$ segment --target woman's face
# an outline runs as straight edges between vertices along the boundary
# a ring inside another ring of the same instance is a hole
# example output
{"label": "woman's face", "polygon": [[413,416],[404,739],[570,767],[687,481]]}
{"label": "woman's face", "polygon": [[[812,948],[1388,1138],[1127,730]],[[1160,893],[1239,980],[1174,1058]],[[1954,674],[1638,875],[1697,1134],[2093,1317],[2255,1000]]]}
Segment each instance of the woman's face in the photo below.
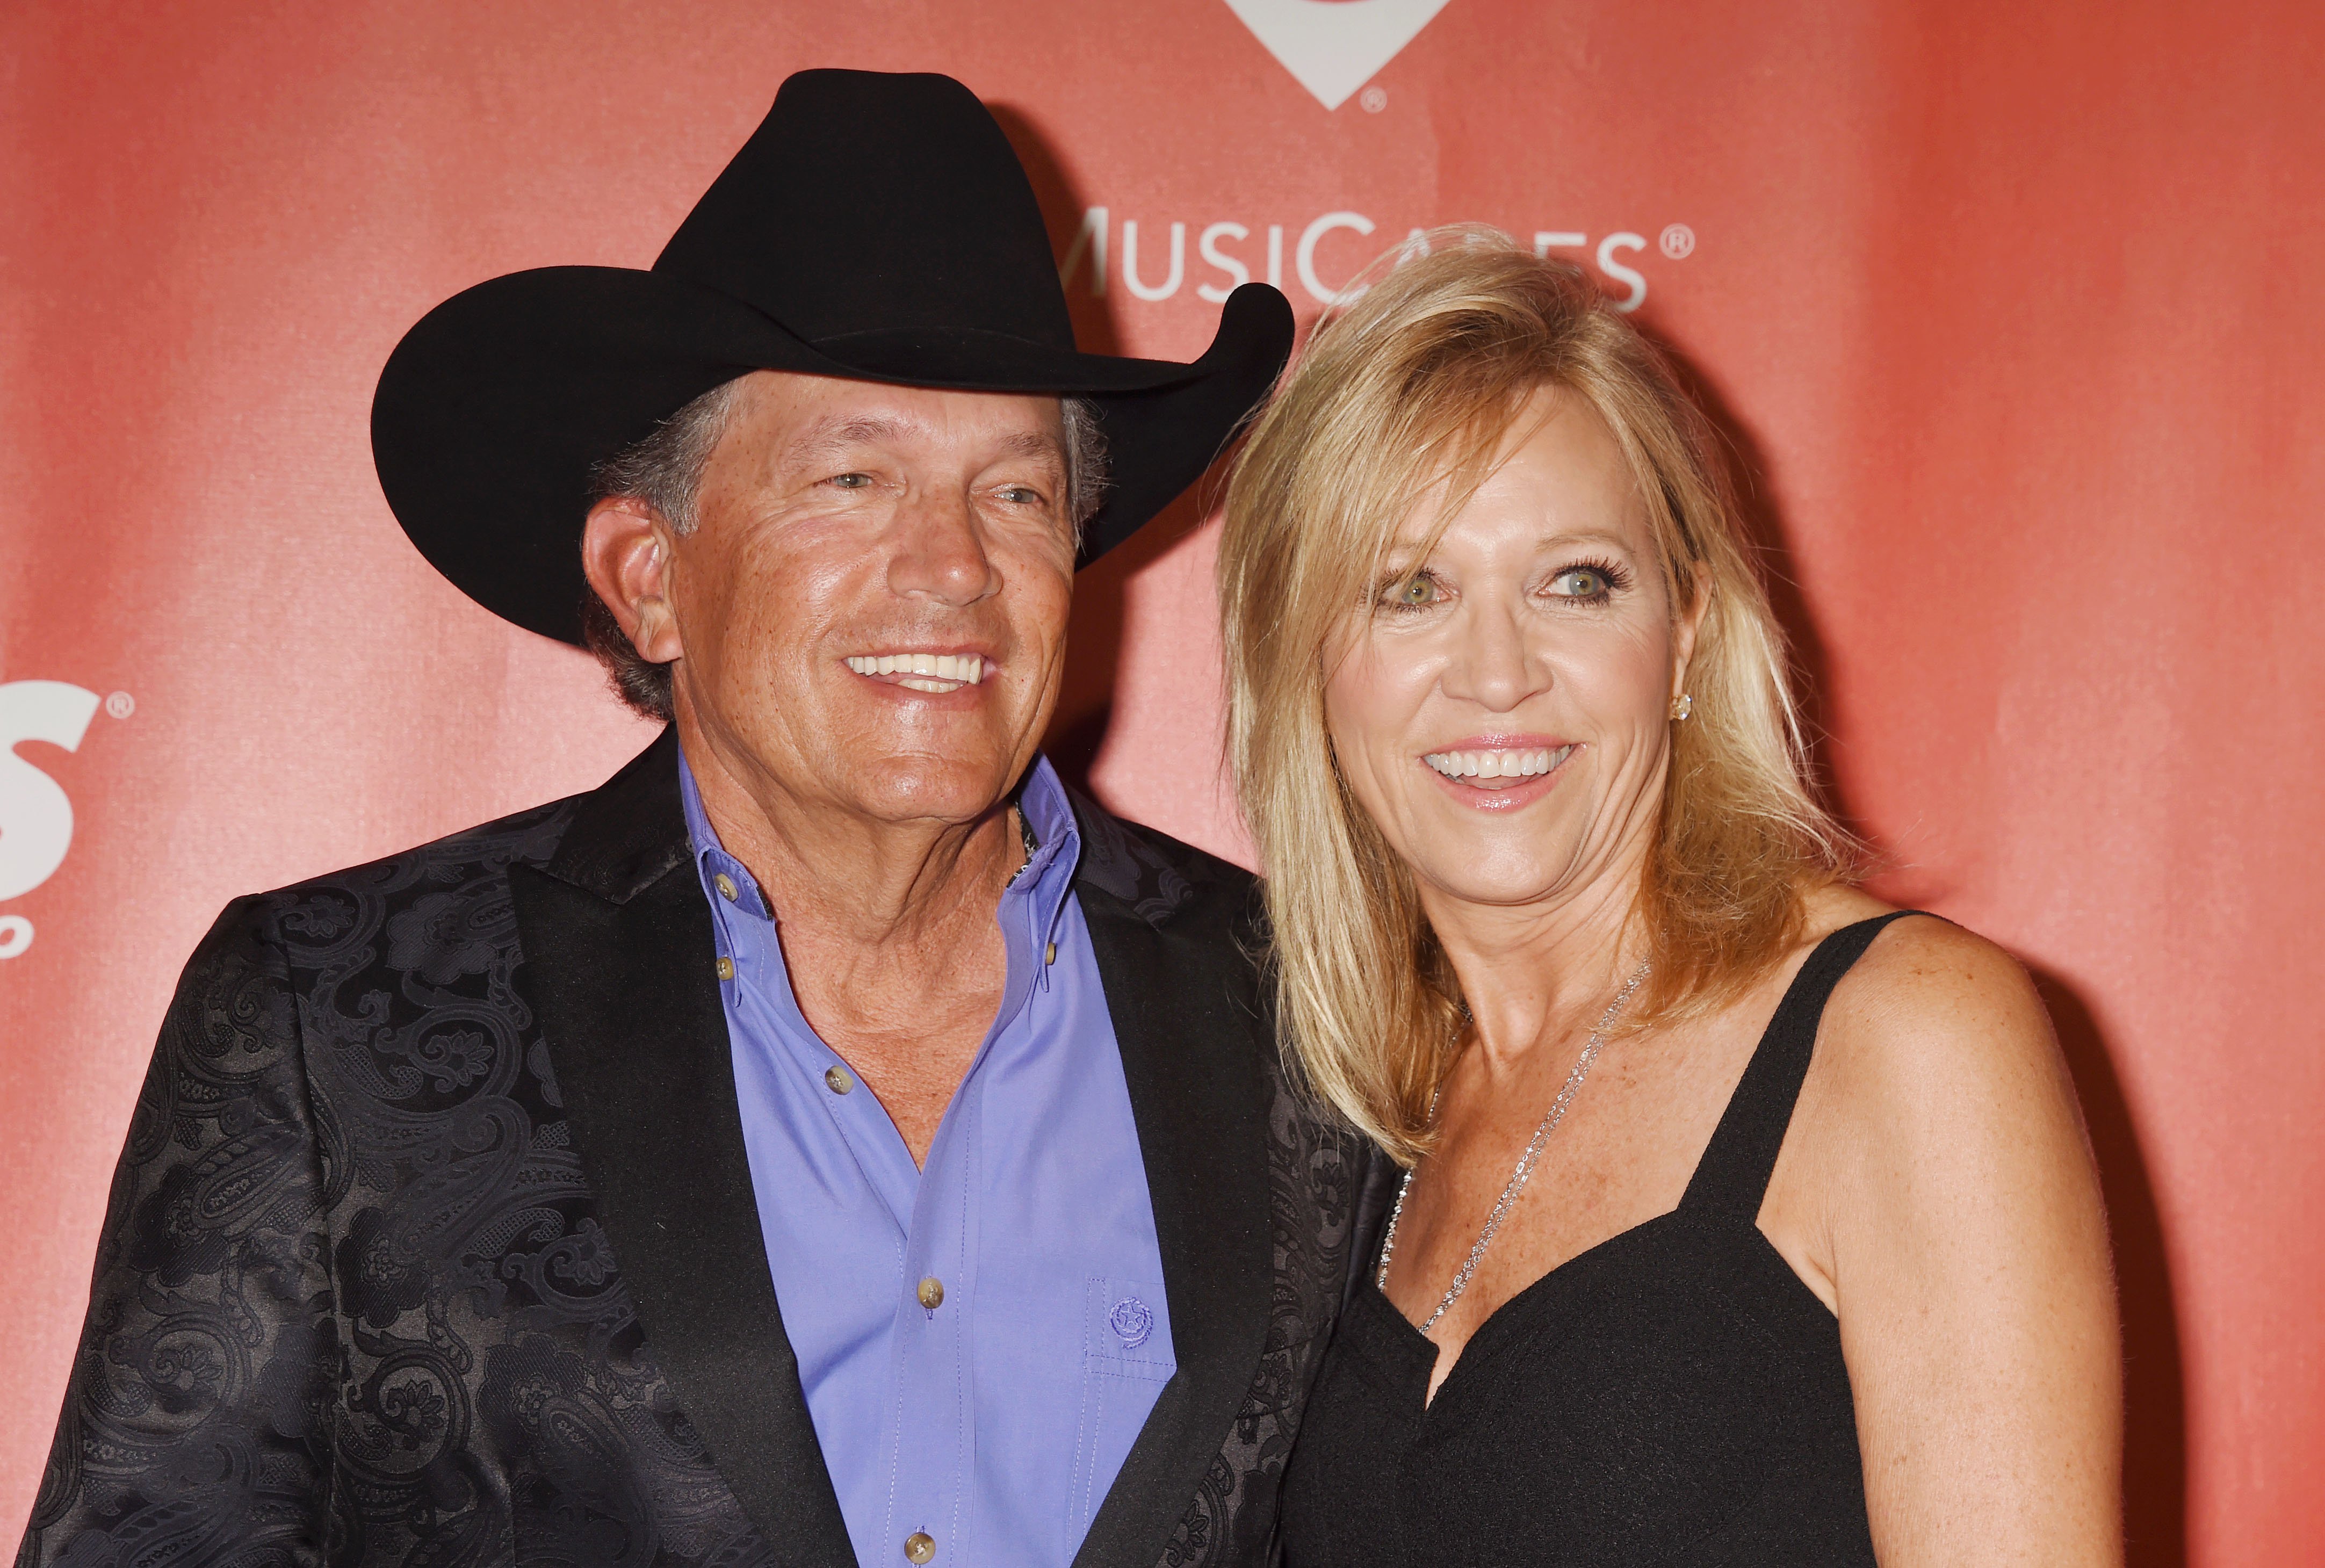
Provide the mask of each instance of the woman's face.
{"label": "woman's face", "polygon": [[1385,580],[1328,654],[1327,725],[1349,789],[1429,892],[1464,902],[1512,907],[1556,901],[1635,871],[1652,838],[1666,771],[1670,709],[1693,643],[1697,615],[1677,621],[1663,584],[1651,524],[1618,447],[1595,412],[1575,398],[1538,393],[1505,442],[1496,468],[1425,555],[1419,552],[1439,505],[1424,498],[1400,536]]}

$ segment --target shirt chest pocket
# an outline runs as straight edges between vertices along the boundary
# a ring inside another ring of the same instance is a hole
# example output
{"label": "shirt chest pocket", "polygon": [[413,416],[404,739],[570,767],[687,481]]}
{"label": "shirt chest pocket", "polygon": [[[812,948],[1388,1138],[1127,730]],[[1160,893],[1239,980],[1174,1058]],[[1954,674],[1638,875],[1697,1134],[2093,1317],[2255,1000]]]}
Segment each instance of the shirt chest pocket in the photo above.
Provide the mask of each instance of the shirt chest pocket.
{"label": "shirt chest pocket", "polygon": [[1161,1392],[1176,1369],[1164,1289],[1162,1282],[1092,1277],[1086,1282],[1081,1316],[1081,1402],[1067,1520],[1068,1541],[1078,1543],[1104,1499]]}

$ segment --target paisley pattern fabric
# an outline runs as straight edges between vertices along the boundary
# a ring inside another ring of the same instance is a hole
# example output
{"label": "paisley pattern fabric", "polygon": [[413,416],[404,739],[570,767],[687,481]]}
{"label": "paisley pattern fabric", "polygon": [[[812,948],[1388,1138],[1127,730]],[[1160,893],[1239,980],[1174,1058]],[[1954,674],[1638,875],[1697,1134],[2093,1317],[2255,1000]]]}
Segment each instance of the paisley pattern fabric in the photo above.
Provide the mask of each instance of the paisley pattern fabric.
{"label": "paisley pattern fabric", "polygon": [[1310,1114],[1276,1070],[1268,1117],[1274,1294],[1260,1368],[1233,1425],[1161,1561],[1164,1568],[1274,1562],[1277,1491],[1328,1336],[1345,1295],[1358,1183],[1367,1180],[1352,1136],[1326,1130]]}
{"label": "paisley pattern fabric", "polygon": [[[581,795],[381,862],[231,905],[192,957],[169,1013],[115,1179],[87,1325],[19,1564],[99,1564],[712,1565],[789,1562],[784,1521],[748,1518],[642,1330],[560,1097],[556,1056],[531,1003],[509,871],[548,864],[589,796]],[[1276,1485],[1346,1278],[1358,1146],[1310,1117],[1277,1067],[1264,1017],[1253,1011],[1247,1047],[1264,1061],[1274,1304],[1250,1388],[1159,1560],[1174,1567],[1264,1562],[1272,1548]],[[1078,801],[1088,838],[1086,900],[1201,943],[1237,944],[1240,920],[1184,914],[1250,904],[1244,874]],[[1116,1488],[1162,1484],[1135,1453]],[[1094,1537],[1082,1561],[1124,1561]]]}

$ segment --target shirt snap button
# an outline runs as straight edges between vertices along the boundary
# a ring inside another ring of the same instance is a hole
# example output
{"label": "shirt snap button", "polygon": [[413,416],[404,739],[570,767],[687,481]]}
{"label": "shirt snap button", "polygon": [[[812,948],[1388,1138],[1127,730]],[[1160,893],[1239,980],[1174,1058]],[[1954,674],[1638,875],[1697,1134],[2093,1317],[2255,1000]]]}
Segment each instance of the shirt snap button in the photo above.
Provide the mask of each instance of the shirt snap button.
{"label": "shirt snap button", "polygon": [[854,1086],[854,1081],[850,1075],[841,1067],[835,1065],[827,1070],[823,1079],[830,1091],[838,1095],[845,1095],[850,1092]]}
{"label": "shirt snap button", "polygon": [[722,981],[730,981],[735,978],[736,969],[731,958],[721,956],[717,960],[716,969],[718,979]]}
{"label": "shirt snap button", "polygon": [[735,901],[738,895],[738,886],[731,877],[722,872],[715,876],[714,884],[720,895],[729,901]]}
{"label": "shirt snap button", "polygon": [[915,1532],[906,1537],[903,1545],[904,1556],[913,1564],[925,1564],[932,1560],[936,1552],[936,1544],[932,1537],[924,1532]]}
{"label": "shirt snap button", "polygon": [[920,1281],[916,1294],[920,1303],[924,1308],[932,1311],[941,1305],[945,1293],[942,1282],[934,1276],[928,1276]]}

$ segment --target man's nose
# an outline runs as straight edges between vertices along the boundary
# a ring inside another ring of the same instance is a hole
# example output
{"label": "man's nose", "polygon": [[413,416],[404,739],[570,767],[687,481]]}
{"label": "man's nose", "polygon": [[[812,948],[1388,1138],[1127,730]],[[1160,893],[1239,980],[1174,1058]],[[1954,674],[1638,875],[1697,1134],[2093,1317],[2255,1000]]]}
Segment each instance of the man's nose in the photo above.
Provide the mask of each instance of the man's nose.
{"label": "man's nose", "polygon": [[947,605],[964,606],[993,594],[1000,585],[980,522],[966,493],[950,490],[913,492],[894,521],[896,543],[888,571],[891,589],[902,597],[930,598]]}
{"label": "man's nose", "polygon": [[1524,627],[1516,615],[1504,608],[1471,609],[1453,629],[1459,643],[1441,682],[1446,694],[1498,712],[1512,710],[1534,691],[1541,681],[1529,658]]}

